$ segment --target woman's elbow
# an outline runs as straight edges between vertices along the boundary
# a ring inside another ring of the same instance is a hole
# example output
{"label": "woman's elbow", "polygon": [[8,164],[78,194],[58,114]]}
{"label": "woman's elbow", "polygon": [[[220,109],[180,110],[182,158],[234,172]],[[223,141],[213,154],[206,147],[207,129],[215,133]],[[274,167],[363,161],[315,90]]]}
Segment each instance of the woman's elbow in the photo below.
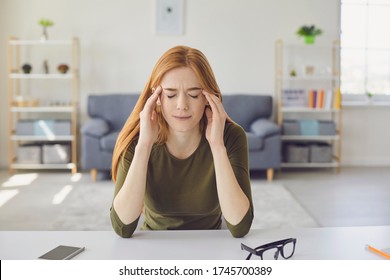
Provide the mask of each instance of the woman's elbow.
{"label": "woman's elbow", "polygon": [[134,232],[132,231],[133,232],[125,231],[122,230],[118,227],[113,227],[114,230],[117,235],[123,238],[130,238],[132,237]]}
{"label": "woman's elbow", "polygon": [[233,237],[236,238],[241,238],[248,234],[250,230],[250,225],[247,227],[243,228],[238,231],[230,231]]}

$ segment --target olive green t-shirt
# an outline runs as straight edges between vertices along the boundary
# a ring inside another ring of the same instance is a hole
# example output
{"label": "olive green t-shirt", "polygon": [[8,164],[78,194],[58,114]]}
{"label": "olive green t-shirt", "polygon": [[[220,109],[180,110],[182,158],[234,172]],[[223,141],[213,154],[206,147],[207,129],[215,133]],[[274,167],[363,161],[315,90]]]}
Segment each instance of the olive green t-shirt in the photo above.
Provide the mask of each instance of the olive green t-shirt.
{"label": "olive green t-shirt", "polygon": [[[180,230],[221,229],[222,214],[217,193],[216,180],[212,154],[208,141],[203,133],[199,146],[187,159],[179,159],[171,155],[164,144],[153,146],[148,165],[144,206],[144,223],[140,229],[159,230]],[[225,126],[224,139],[226,150],[235,175],[240,186],[250,201],[250,208],[240,223],[233,225],[226,222],[228,228],[234,237],[242,237],[248,233],[253,219],[253,206],[251,194],[248,163],[248,155],[247,140],[244,130],[238,125],[227,122]],[[124,159],[119,162],[114,197],[119,191],[123,184],[133,157],[137,140],[133,142],[127,150]],[[115,210],[111,206],[111,222],[116,233],[123,237],[131,237],[137,226],[139,219],[127,225],[120,220]]]}

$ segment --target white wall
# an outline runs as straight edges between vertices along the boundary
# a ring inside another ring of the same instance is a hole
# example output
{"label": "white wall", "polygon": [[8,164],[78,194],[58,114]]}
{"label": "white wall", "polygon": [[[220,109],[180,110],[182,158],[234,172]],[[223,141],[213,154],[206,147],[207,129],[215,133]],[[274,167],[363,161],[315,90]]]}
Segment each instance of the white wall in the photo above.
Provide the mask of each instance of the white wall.
{"label": "white wall", "polygon": [[[49,28],[49,37],[53,39],[64,39],[79,36],[81,44],[81,109],[82,123],[85,119],[86,96],[91,93],[130,92],[141,91],[155,62],[163,52],[174,45],[183,44],[201,49],[207,56],[214,70],[221,89],[225,93],[239,92],[254,93],[274,93],[274,41],[281,38],[288,42],[299,42],[294,33],[298,26],[305,24],[315,24],[323,28],[324,34],[318,38],[318,43],[331,41],[339,36],[339,0],[244,0],[185,0],[185,34],[181,36],[157,36],[154,29],[155,21],[155,0],[0,0],[0,92],[1,96],[0,107],[0,161],[1,166],[7,166],[8,155],[6,79],[6,40],[11,34],[26,39],[40,38],[41,30],[37,23],[39,18],[48,17],[54,21],[55,25]],[[348,150],[343,157],[353,163],[355,157],[370,160],[370,154],[360,154],[358,150]],[[350,139],[344,138],[342,143],[348,143]],[[390,162],[390,156],[386,156],[385,161]],[[382,133],[377,131],[373,127],[373,133]]]}
{"label": "white wall", "polygon": [[344,107],[343,112],[343,137],[342,141],[343,161],[344,165],[375,166],[390,166],[390,132],[389,128],[390,110],[390,106],[378,106],[372,107],[366,106],[364,107]]}

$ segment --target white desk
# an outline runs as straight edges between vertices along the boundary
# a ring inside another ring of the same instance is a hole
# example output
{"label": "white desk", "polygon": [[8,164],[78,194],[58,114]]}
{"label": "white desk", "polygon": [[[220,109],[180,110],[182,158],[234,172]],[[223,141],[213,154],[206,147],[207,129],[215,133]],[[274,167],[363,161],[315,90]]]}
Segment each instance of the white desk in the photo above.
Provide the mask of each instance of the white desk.
{"label": "white desk", "polygon": [[82,246],[86,247],[85,251],[78,255],[73,259],[87,259],[91,260],[110,259],[116,260],[133,259],[143,260],[152,259],[184,260],[195,259],[205,260],[216,259],[245,259],[247,252],[240,249],[240,242],[252,247],[266,243],[295,236],[297,240],[295,255],[291,259],[316,260],[335,260],[339,259],[352,260],[382,259],[382,258],[366,250],[364,244],[370,244],[382,249],[390,246],[390,226],[380,226],[378,227],[354,227],[270,229],[253,230],[243,238],[233,238],[227,230],[199,231],[137,231],[131,239],[120,238],[112,231],[0,231],[0,259],[7,260],[32,260],[59,245]]}

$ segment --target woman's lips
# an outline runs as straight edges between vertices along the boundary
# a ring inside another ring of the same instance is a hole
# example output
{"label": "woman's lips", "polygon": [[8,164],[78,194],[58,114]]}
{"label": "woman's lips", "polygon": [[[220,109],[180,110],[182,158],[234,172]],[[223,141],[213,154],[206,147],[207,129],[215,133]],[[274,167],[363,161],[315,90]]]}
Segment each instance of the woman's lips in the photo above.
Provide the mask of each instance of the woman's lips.
{"label": "woman's lips", "polygon": [[187,120],[192,117],[190,116],[172,116],[176,119],[181,120]]}

